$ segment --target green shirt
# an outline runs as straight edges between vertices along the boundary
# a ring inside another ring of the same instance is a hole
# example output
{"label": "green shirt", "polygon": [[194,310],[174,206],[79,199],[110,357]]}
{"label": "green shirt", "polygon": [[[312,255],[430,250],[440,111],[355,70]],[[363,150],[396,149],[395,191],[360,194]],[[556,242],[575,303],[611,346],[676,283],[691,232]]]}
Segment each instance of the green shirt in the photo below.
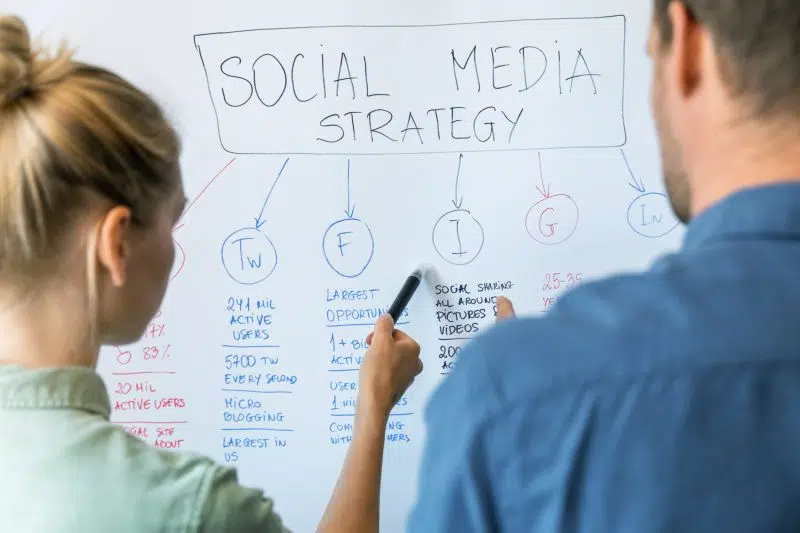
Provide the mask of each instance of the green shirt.
{"label": "green shirt", "polygon": [[235,471],[218,465],[210,459],[198,455],[182,454],[156,449],[109,422],[110,406],[105,383],[93,369],[77,367],[39,370],[0,365],[0,532],[29,533],[107,533],[194,532],[287,533],[270,502],[260,491],[239,485]]}

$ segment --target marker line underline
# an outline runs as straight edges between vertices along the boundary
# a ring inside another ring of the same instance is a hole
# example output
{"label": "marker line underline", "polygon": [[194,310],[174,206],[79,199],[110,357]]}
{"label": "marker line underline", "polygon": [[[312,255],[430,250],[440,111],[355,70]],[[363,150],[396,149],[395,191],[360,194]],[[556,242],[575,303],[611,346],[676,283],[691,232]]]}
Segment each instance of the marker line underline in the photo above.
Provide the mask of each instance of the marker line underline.
{"label": "marker line underline", "polygon": [[115,420],[110,423],[117,424],[129,425],[142,424],[167,425],[186,424],[189,422],[185,421],[117,421]]}
{"label": "marker line underline", "polygon": [[[356,415],[353,413],[330,413],[330,416],[337,417],[353,417]],[[407,412],[409,413],[390,413],[389,416],[392,417],[397,417],[412,416],[416,413]]]}
{"label": "marker line underline", "polygon": [[173,375],[177,373],[173,371],[139,371],[137,372],[112,372],[112,375],[118,376],[137,375]]}
{"label": "marker line underline", "polygon": [[222,347],[225,348],[249,349],[257,349],[261,348],[266,349],[277,349],[281,347],[278,345],[245,345],[227,344],[223,344]]}
{"label": "marker line underline", "polygon": [[252,431],[275,432],[294,432],[294,429],[271,428],[263,427],[250,427],[248,428],[221,428],[220,431]]}
{"label": "marker line underline", "polygon": [[234,392],[245,393],[268,394],[292,394],[292,391],[286,391],[282,390],[274,391],[254,390],[250,389],[238,389],[224,388],[219,390],[223,392]]}
{"label": "marker line underline", "polygon": [[[354,327],[374,327],[375,323],[348,323],[346,324],[329,324],[325,326],[328,328]],[[407,325],[411,322],[399,322],[395,325],[401,326],[402,325]]]}

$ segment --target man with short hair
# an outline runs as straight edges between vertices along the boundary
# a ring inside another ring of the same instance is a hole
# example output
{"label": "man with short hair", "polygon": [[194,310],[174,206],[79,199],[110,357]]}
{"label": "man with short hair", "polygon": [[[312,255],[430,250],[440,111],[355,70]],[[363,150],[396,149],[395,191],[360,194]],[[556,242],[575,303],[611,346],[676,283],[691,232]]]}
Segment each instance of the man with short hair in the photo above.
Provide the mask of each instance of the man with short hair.
{"label": "man with short hair", "polygon": [[529,532],[544,533],[779,533],[800,531],[800,2],[796,0],[654,0],[654,17],[648,48],[654,67],[652,102],[662,149],[666,186],[676,215],[688,225],[682,248],[639,275],[618,275],[584,285],[567,293],[544,317],[507,319],[466,347],[455,370],[433,395],[427,411],[427,439],[416,505],[409,520],[409,533]]}

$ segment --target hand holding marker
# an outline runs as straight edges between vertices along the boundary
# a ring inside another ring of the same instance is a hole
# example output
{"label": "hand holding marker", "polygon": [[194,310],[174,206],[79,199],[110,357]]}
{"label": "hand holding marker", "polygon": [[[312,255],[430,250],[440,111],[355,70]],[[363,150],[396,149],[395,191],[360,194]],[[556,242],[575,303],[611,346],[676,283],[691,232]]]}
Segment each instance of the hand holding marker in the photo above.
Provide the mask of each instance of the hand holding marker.
{"label": "hand holding marker", "polygon": [[423,364],[420,358],[420,345],[406,334],[395,329],[395,324],[420,284],[432,267],[428,265],[421,265],[408,277],[388,312],[380,317],[375,326],[375,330],[367,336],[366,342],[370,346],[360,368],[360,376],[359,397],[378,398],[379,411],[389,412],[400,399],[415,378],[423,369]]}
{"label": "hand holding marker", "polygon": [[402,313],[422,281],[433,267],[429,264],[423,264],[413,271],[407,279],[401,289],[394,301],[390,307],[388,312],[396,325]]}
{"label": "hand holding marker", "polygon": [[[391,316],[393,322],[393,326],[396,325],[402,313],[405,309],[422,281],[434,267],[430,264],[426,263],[421,265],[410,274],[389,309],[387,314]],[[367,336],[366,343],[370,346],[374,333],[374,331]]]}
{"label": "hand holding marker", "polygon": [[[363,376],[373,376],[381,371],[385,373],[384,378],[393,384],[376,388],[383,389],[393,389],[389,409],[396,404],[417,375],[423,370],[423,364],[419,358],[420,346],[406,334],[394,329],[397,322],[421,283],[434,270],[431,264],[423,264],[413,271],[406,280],[386,314],[379,318],[374,331],[368,335],[366,341],[370,348],[361,369]],[[514,318],[514,307],[509,300],[499,296],[497,303],[498,320]],[[378,341],[379,346],[372,346],[374,338]]]}

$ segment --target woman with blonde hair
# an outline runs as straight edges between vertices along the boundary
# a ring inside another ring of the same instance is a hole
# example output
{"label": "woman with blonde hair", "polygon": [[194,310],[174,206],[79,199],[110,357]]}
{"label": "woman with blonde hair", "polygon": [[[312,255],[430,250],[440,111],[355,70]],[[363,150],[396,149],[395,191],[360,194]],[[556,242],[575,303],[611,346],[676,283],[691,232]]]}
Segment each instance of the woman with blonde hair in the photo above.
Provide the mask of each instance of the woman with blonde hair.
{"label": "woman with blonde hair", "polygon": [[[259,491],[239,485],[234,470],[218,465],[206,457],[157,450],[109,422],[109,401],[104,383],[95,369],[101,345],[135,343],[161,304],[174,258],[172,229],[185,204],[179,164],[180,141],[157,104],[132,84],[106,69],[76,61],[68,51],[33,50],[28,30],[20,17],[0,16],[0,337],[0,531],[64,533],[187,532],[288,532],[268,498]],[[390,316],[377,321],[361,370],[353,439],[338,483],[317,531],[327,533],[377,532],[382,453],[389,411],[422,369],[417,342],[395,329]]]}

